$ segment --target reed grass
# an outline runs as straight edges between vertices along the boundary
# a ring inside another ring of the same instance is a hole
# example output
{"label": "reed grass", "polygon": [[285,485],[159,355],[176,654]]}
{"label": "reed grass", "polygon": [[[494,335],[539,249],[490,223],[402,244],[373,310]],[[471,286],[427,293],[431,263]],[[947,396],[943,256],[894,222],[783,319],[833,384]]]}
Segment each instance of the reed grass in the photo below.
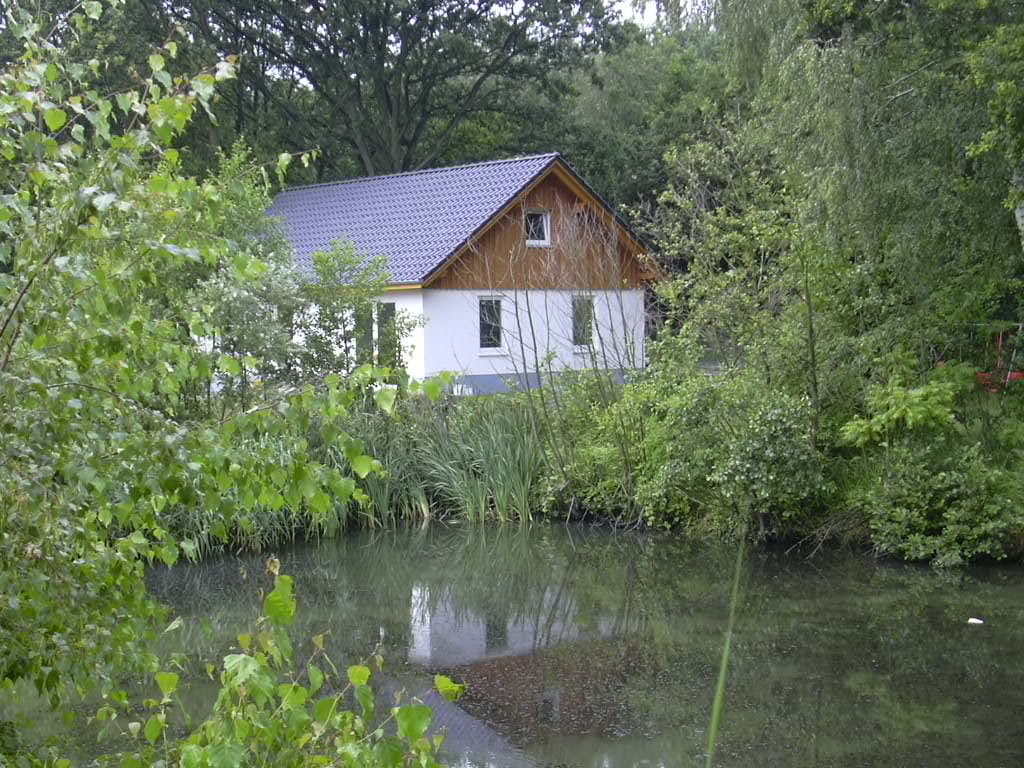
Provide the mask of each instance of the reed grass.
{"label": "reed grass", "polygon": [[[278,499],[250,507],[246,514],[233,514],[236,489],[226,488],[212,509],[199,503],[178,505],[165,512],[165,524],[178,538],[194,541],[199,557],[221,549],[262,551],[294,540],[328,538],[352,526],[371,528],[393,528],[403,524],[422,524],[434,518],[456,517],[473,523],[531,521],[541,479],[546,467],[543,444],[525,401],[511,396],[467,398],[437,402],[414,397],[403,402],[394,416],[382,413],[369,401],[353,411],[344,429],[362,443],[366,452],[379,460],[385,471],[356,480],[365,500],[336,501],[326,515],[312,515],[303,502],[293,506]],[[243,450],[269,471],[293,465],[295,442],[270,435],[249,438]],[[342,446],[318,443],[312,436],[306,445],[313,458],[334,471],[351,472]]]}
{"label": "reed grass", "polygon": [[718,741],[724,707],[732,640],[735,623],[736,611],[739,600],[740,586],[744,562],[746,541],[746,530],[744,530],[739,542],[731,590],[729,613],[713,702],[708,734],[706,768],[712,768]]}
{"label": "reed grass", "polygon": [[421,414],[417,424],[415,457],[417,469],[434,502],[442,512],[456,513],[473,523],[490,519],[502,521],[530,521],[538,481],[544,465],[541,442],[528,412],[520,400],[513,398],[467,398],[445,408],[436,408]]}

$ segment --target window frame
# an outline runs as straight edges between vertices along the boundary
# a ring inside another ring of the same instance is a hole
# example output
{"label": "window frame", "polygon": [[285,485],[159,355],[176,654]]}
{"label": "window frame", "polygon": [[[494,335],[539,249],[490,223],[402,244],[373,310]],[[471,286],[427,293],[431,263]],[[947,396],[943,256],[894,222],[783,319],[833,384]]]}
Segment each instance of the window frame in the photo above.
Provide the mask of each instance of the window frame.
{"label": "window frame", "polygon": [[[550,210],[542,208],[527,208],[524,213],[524,234],[525,242],[527,247],[550,247],[552,244],[551,219],[551,214]],[[529,221],[531,216],[540,216],[544,231],[544,239],[538,240],[530,238],[530,228]]]}
{"label": "window frame", "polygon": [[[503,312],[502,296],[482,295],[477,297],[478,319],[478,349],[481,354],[503,354],[505,350],[504,343]],[[497,343],[493,345],[484,345],[484,307],[485,303],[496,305],[496,318],[491,320],[490,324],[497,327]]]}

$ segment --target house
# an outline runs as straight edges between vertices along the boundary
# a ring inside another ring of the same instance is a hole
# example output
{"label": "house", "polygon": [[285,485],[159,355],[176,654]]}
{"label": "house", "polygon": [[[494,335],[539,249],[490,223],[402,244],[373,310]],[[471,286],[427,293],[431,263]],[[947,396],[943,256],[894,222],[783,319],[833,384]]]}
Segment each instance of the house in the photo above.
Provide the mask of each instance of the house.
{"label": "house", "polygon": [[278,218],[294,245],[299,265],[312,273],[312,254],[330,249],[335,241],[349,241],[368,258],[384,256],[390,279],[377,316],[393,316],[397,312],[421,320],[402,342],[402,361],[412,377],[425,378],[448,370],[459,374],[461,392],[481,394],[504,390],[511,385],[533,385],[539,378],[568,369],[596,368],[620,372],[643,366],[645,358],[645,285],[659,274],[647,259],[644,243],[556,153],[291,188],[278,195],[269,213]]}

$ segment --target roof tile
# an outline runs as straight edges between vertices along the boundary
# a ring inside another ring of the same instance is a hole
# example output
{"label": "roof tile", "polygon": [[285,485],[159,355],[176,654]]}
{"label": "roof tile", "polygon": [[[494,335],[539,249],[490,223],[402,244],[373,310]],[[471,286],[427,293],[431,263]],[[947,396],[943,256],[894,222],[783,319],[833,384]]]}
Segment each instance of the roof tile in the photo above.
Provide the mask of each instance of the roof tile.
{"label": "roof tile", "polygon": [[317,252],[329,250],[335,241],[351,241],[367,259],[385,256],[392,284],[420,283],[491,219],[495,214],[560,156],[554,153],[525,157],[292,188],[278,194],[268,214],[280,218],[284,232],[293,242],[299,267],[309,273],[313,272],[312,255]]}

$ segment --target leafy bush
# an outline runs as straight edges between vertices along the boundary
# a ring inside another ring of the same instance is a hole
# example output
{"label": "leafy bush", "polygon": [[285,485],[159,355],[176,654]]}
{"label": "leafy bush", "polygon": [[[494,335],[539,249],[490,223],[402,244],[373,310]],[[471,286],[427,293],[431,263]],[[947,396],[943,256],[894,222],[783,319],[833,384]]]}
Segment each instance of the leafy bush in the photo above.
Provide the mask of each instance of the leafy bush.
{"label": "leafy bush", "polygon": [[675,340],[674,360],[658,361],[646,377],[625,387],[619,400],[608,405],[592,402],[587,409],[570,402],[567,412],[582,411],[586,417],[573,419],[582,433],[577,437],[561,503],[571,497],[595,514],[620,520],[629,519],[657,527],[681,527],[719,535],[735,535],[747,526],[761,534],[783,535],[798,522],[798,514],[817,505],[822,484],[822,457],[812,443],[810,406],[806,400],[768,389],[753,373],[740,371],[719,377],[706,376],[693,362],[677,359],[693,353]]}
{"label": "leafy bush", "polygon": [[1019,546],[1024,527],[1024,496],[1018,476],[989,464],[977,445],[951,452],[947,447],[904,446],[891,449],[877,464],[878,473],[869,485],[858,490],[849,501],[869,520],[873,543],[880,552],[899,555],[912,560],[928,560],[940,566],[957,565],[979,557],[1002,558]]}
{"label": "leafy bush", "polygon": [[992,395],[977,392],[972,369],[961,366],[946,366],[931,373],[924,382],[909,387],[900,376],[870,392],[867,415],[848,422],[842,432],[844,439],[863,449],[854,472],[859,481],[848,484],[843,494],[843,504],[867,520],[875,547],[882,552],[948,567],[979,557],[1002,558],[1020,550],[1024,533],[1024,486],[1021,481],[1021,457],[1015,420],[1010,417],[1015,397],[999,395],[995,420],[1006,415],[1006,423],[986,430],[984,441],[977,435],[979,421],[990,427]]}

